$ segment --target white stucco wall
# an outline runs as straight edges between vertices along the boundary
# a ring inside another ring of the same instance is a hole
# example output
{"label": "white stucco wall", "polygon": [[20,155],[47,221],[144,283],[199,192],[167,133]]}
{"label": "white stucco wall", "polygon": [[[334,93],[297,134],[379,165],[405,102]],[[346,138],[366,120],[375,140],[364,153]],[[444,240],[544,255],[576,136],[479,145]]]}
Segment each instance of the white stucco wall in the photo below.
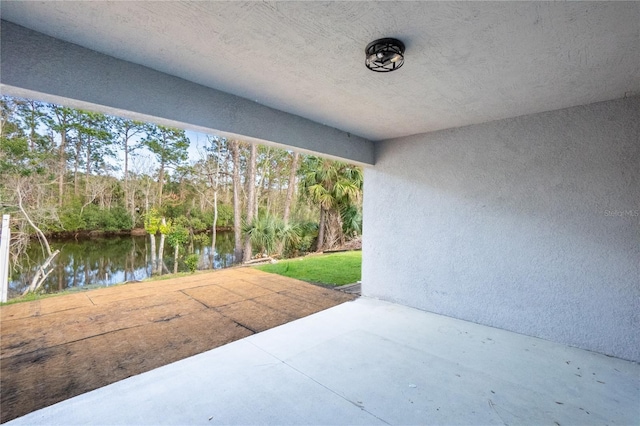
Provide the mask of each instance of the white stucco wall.
{"label": "white stucco wall", "polygon": [[376,147],[376,166],[365,170],[363,294],[471,321],[560,342],[640,362],[640,96],[381,142]]}

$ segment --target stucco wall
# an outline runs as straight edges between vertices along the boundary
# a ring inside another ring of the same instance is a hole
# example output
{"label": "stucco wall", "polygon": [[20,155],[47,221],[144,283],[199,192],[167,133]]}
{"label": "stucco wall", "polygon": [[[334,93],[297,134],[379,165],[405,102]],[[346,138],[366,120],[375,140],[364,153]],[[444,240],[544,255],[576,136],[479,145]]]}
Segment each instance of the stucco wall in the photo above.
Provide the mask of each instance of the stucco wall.
{"label": "stucco wall", "polygon": [[363,294],[438,313],[560,342],[640,362],[640,96],[381,142],[377,146],[375,167],[365,170]]}

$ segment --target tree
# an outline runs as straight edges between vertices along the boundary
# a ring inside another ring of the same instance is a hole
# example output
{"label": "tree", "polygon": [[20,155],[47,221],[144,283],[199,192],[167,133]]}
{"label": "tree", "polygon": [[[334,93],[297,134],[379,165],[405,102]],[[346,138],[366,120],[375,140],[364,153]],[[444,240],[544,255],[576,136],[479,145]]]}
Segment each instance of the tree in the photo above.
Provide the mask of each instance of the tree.
{"label": "tree", "polygon": [[283,221],[287,223],[289,222],[290,210],[291,204],[295,190],[296,182],[296,176],[298,167],[299,153],[294,151],[291,155],[292,157],[288,182],[287,191],[284,207],[283,217]]}
{"label": "tree", "polygon": [[[40,182],[45,171],[44,161],[48,158],[36,149],[37,134],[30,135],[34,138],[33,150],[30,147],[29,138],[25,133],[23,127],[25,121],[21,121],[20,113],[26,111],[21,108],[20,101],[4,96],[0,100],[0,176],[0,210],[8,212],[15,209],[20,213],[14,222],[20,231],[13,234],[11,245],[12,256],[14,260],[25,253],[30,237],[30,232],[35,232],[43,251],[47,256],[38,268],[30,284],[24,293],[36,291],[52,271],[49,267],[59,251],[52,251],[46,236],[38,225],[40,221],[45,222],[45,217],[50,213],[49,209],[40,207],[43,190]],[[22,220],[18,219],[22,215]],[[34,231],[29,232],[29,228]]]}
{"label": "tree", "polygon": [[173,272],[175,275],[178,271],[179,248],[188,242],[189,238],[189,231],[183,226],[179,224],[175,226],[169,227],[171,228],[167,234],[167,241],[170,246],[174,248],[174,267]]}
{"label": "tree", "polygon": [[359,203],[361,199],[363,180],[362,169],[345,163],[323,159],[314,156],[310,156],[305,159],[303,166],[303,176],[301,182],[301,194],[320,207],[320,214],[317,247],[317,251],[332,247],[337,243],[344,243],[344,232],[342,228],[342,213],[348,211],[349,207]]}
{"label": "tree", "polygon": [[220,165],[228,156],[228,146],[226,138],[208,136],[207,140],[209,144],[205,149],[207,155],[202,165],[209,184],[213,191],[213,199],[212,203],[214,211],[212,225],[211,258],[211,264],[212,270],[215,266],[214,258],[216,245],[217,229],[216,230],[219,215],[218,208],[218,192],[221,172]]}
{"label": "tree", "polygon": [[155,198],[157,191],[155,191],[156,180],[152,177],[155,168],[152,160],[147,156],[137,156],[130,159],[132,160],[129,166],[129,173],[130,177],[129,184],[131,192],[131,196],[135,201],[137,192],[142,194],[142,199],[138,201],[144,205],[143,214],[150,211],[152,207],[157,204]]}
{"label": "tree", "polygon": [[232,179],[233,183],[233,199],[234,221],[234,237],[235,241],[234,250],[234,258],[236,262],[240,262],[242,259],[242,225],[240,195],[240,164],[239,143],[236,139],[229,142],[232,155],[233,175]]}
{"label": "tree", "polygon": [[24,295],[28,292],[34,292],[39,288],[53,270],[48,267],[58,254],[59,250],[52,251],[47,239],[45,235],[42,231],[33,221],[27,212],[23,204],[23,200],[24,196],[23,192],[22,183],[18,183],[16,186],[16,191],[18,207],[24,218],[35,231],[42,246],[46,249],[47,257],[37,270],[30,286],[25,290]]}
{"label": "tree", "polygon": [[47,124],[52,131],[58,133],[60,137],[60,143],[58,147],[58,206],[62,207],[64,196],[64,180],[66,172],[66,165],[67,159],[66,155],[67,143],[67,138],[69,131],[73,128],[75,115],[73,109],[53,104],[49,104],[47,108],[51,111],[51,115],[47,117]]}
{"label": "tree", "polygon": [[[288,180],[287,191],[284,205],[283,220],[284,226],[288,226],[289,224],[290,209],[296,184],[296,177],[298,169],[298,161],[300,156],[298,152],[291,152],[291,160],[290,171]],[[283,239],[278,248],[278,255],[282,255],[285,245]]]}
{"label": "tree", "polygon": [[280,219],[272,215],[265,213],[245,225],[244,232],[247,237],[263,257],[272,253],[279,247],[293,246],[299,242],[301,235],[301,231],[300,227],[296,225],[286,224]]}
{"label": "tree", "polygon": [[146,128],[144,123],[123,118],[115,117],[112,121],[112,128],[114,133],[114,137],[119,145],[123,153],[124,159],[123,171],[125,208],[127,208],[132,218],[135,219],[135,203],[134,196],[131,192],[129,181],[129,156],[133,154],[135,150],[139,148],[140,144],[132,144],[132,139],[143,134]]}
{"label": "tree", "polygon": [[18,113],[24,125],[25,130],[29,143],[29,147],[32,152],[39,150],[43,150],[48,148],[46,138],[41,135],[38,131],[39,125],[45,123],[48,117],[44,104],[40,102],[30,99],[15,99]]}
{"label": "tree", "polygon": [[156,249],[156,234],[158,233],[162,219],[156,209],[152,209],[145,214],[144,223],[145,230],[149,235],[150,239],[151,257],[151,274],[155,273],[155,270],[157,266]]}
{"label": "tree", "polygon": [[157,274],[162,275],[163,268],[164,264],[164,246],[166,235],[170,233],[172,229],[172,222],[170,221],[167,222],[163,216],[159,227],[160,237],[160,242],[158,248],[158,261]]}
{"label": "tree", "polygon": [[[258,217],[258,210],[264,188],[270,180],[268,178],[271,173],[271,169],[272,147],[268,146],[259,146],[257,148],[256,169],[259,169],[259,181],[255,191],[254,202],[252,206],[254,217]],[[269,204],[267,201],[267,210],[269,210]]]}
{"label": "tree", "polygon": [[[114,154],[111,148],[113,141],[113,137],[110,127],[110,120],[103,114],[80,110],[74,110],[74,119],[73,127],[76,132],[76,149],[74,167],[74,195],[78,195],[78,166],[81,161],[84,161],[85,171],[85,198],[88,198],[89,192],[89,184],[93,164],[98,168],[103,168],[105,163],[105,158]],[[84,159],[80,154],[82,151]]]}
{"label": "tree", "polygon": [[16,174],[25,176],[31,174],[35,165],[32,158],[27,139],[16,116],[17,105],[12,98],[4,96],[0,99],[0,171],[3,175]]}
{"label": "tree", "polygon": [[[246,219],[247,223],[251,223],[254,217],[255,193],[256,168],[257,146],[256,144],[250,144],[250,155],[247,170],[247,175],[246,179],[247,183],[247,212]],[[245,262],[251,260],[252,254],[252,248],[251,239],[248,235],[245,240],[243,259]]]}
{"label": "tree", "polygon": [[158,196],[158,203],[162,202],[163,191],[166,169],[175,167],[186,161],[188,157],[189,138],[187,138],[184,130],[156,125],[150,125],[147,129],[147,135],[141,142],[154,154],[159,165],[158,172],[158,181],[159,185]]}

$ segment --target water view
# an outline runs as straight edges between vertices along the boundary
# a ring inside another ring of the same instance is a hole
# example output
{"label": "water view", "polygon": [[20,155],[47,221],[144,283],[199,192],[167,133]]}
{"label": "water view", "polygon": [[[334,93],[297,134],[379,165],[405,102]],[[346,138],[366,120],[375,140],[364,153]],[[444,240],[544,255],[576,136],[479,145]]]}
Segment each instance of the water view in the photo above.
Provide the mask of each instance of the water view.
{"label": "water view", "polygon": [[[98,238],[50,240],[51,250],[61,250],[54,261],[53,270],[42,286],[43,292],[52,293],[71,288],[78,288],[90,286],[107,286],[128,281],[141,280],[151,276],[151,255],[149,236],[112,236]],[[210,238],[195,238],[192,243],[193,252],[199,255],[198,269],[211,269],[212,261],[215,269],[231,266],[233,262],[233,232],[217,232],[215,256],[211,256]],[[25,255],[21,257],[21,263],[11,270],[9,298],[15,297],[22,293],[29,285],[36,269],[42,262],[45,256],[37,240],[32,240]],[[166,243],[163,258],[167,271],[173,271],[173,249]],[[180,262],[180,271],[186,270],[185,266]]]}

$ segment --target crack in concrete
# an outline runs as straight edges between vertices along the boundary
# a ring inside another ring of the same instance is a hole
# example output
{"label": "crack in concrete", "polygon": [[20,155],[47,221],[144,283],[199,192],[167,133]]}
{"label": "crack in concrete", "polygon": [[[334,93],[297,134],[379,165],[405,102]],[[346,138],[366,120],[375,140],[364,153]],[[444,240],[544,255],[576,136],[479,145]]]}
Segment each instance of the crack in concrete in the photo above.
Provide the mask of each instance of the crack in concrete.
{"label": "crack in concrete", "polygon": [[324,384],[300,370],[261,347],[257,345],[250,340],[244,340],[247,342],[281,362],[283,364],[307,378],[342,399],[352,404],[385,424],[390,425],[390,423],[370,411],[366,409],[363,403],[359,401],[353,401]]}

